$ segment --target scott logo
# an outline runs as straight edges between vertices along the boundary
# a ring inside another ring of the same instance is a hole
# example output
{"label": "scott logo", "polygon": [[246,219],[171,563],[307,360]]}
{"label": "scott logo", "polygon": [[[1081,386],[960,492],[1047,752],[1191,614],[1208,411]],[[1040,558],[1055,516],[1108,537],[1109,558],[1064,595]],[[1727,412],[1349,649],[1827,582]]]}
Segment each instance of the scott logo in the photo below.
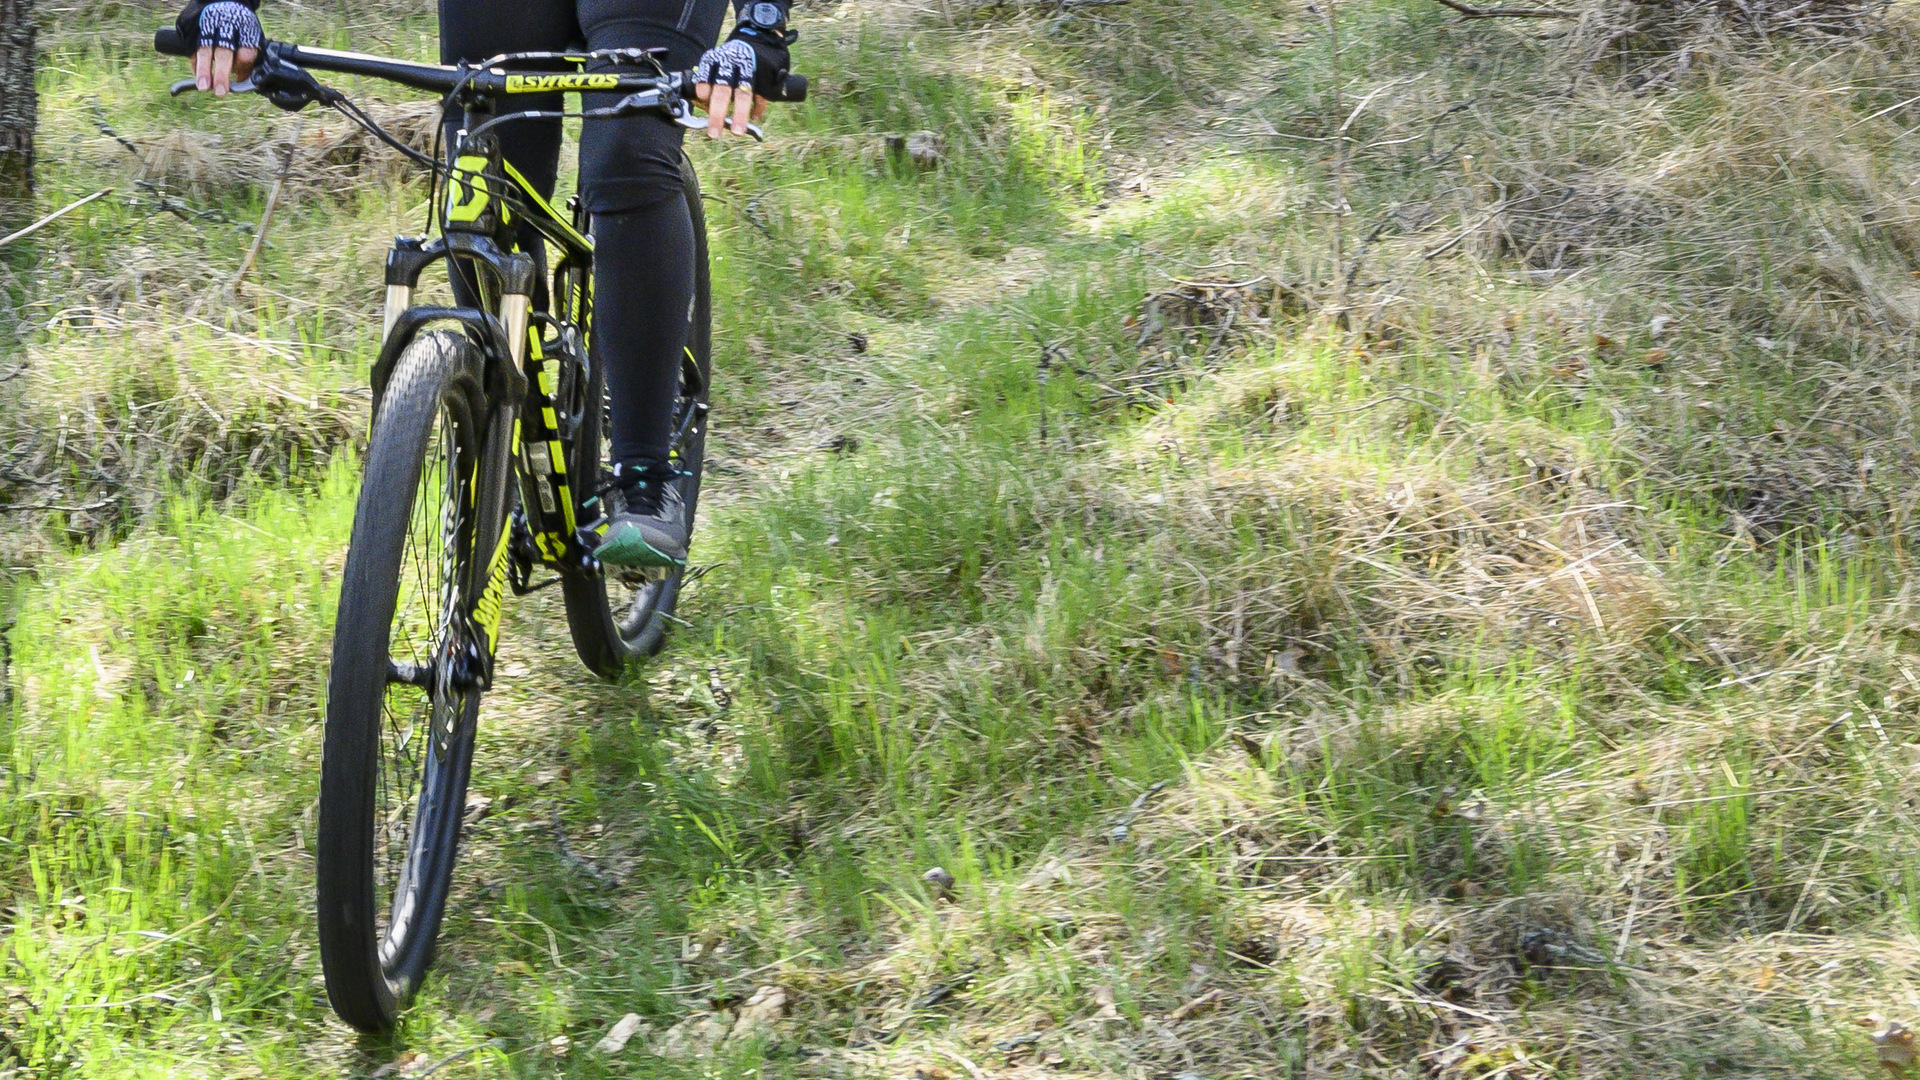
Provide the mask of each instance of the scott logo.
{"label": "scott logo", "polygon": [[507,572],[509,531],[503,528],[499,542],[490,560],[487,582],[479,599],[474,606],[473,620],[486,635],[486,648],[490,651],[497,646]]}
{"label": "scott logo", "polygon": [[505,82],[506,93],[522,93],[613,89],[618,87],[618,76],[613,74],[575,74],[529,75],[508,75]]}
{"label": "scott logo", "polygon": [[463,155],[457,160],[454,172],[449,179],[446,217],[449,222],[476,222],[490,201],[489,185],[483,171],[488,166],[488,158],[477,155]]}

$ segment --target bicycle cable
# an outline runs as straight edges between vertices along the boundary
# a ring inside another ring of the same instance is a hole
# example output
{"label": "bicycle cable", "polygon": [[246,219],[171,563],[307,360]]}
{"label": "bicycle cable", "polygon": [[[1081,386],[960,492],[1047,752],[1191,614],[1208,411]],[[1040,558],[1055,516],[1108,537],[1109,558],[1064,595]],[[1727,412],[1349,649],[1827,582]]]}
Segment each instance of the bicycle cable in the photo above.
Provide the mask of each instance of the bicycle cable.
{"label": "bicycle cable", "polygon": [[[442,159],[441,152],[444,136],[444,124],[436,124],[430,154],[423,154],[393,135],[342,92],[330,87],[322,87],[320,101],[379,141],[429,172],[429,188],[427,233],[432,234],[440,213],[438,196],[442,182],[453,182],[455,169]],[[558,111],[515,111],[490,118],[471,130],[462,133],[462,142],[472,139],[499,125],[516,120],[607,119],[636,114],[641,110],[626,110],[624,101],[613,106],[576,112]],[[517,195],[517,185],[505,176],[482,171],[480,176],[500,182],[499,195],[510,207],[525,212],[527,203]],[[462,62],[460,78],[441,100],[442,116],[470,83],[476,69]],[[655,68],[664,72],[656,61]]]}

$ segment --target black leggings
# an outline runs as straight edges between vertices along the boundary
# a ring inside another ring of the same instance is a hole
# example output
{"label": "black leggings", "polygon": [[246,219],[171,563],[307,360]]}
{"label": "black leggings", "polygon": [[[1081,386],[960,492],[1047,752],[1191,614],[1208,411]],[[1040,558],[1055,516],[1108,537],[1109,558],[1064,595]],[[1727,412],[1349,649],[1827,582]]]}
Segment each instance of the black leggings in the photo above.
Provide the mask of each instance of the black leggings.
{"label": "black leggings", "polygon": [[[694,282],[694,238],[680,173],[682,129],[660,117],[643,115],[584,122],[580,154],[580,188],[594,219],[596,324],[593,340],[596,362],[606,365],[611,400],[613,461],[646,470],[664,470]],[[480,61],[503,52],[666,47],[668,70],[687,70],[717,41],[728,0],[439,0],[442,62]],[[496,127],[505,157],[546,197],[552,198],[563,131],[559,121],[525,120]],[[512,105],[530,111],[560,111],[562,94],[515,96]],[[587,94],[583,100],[588,109],[613,105],[617,94]]]}

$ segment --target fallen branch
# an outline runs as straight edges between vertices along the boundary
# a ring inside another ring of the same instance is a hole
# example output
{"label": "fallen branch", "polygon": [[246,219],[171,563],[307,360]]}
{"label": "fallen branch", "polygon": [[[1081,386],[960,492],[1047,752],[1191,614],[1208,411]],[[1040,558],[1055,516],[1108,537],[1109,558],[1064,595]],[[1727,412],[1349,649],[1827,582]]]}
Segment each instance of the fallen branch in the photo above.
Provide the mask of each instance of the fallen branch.
{"label": "fallen branch", "polygon": [[28,226],[18,231],[0,239],[0,248],[9,244],[33,234],[62,217],[82,207],[111,193],[114,189],[110,187],[96,192],[49,214]]}
{"label": "fallen branch", "polygon": [[1578,13],[1554,9],[1478,8],[1453,0],[1434,0],[1442,5],[1458,12],[1466,19],[1501,18],[1554,18],[1579,19]]}

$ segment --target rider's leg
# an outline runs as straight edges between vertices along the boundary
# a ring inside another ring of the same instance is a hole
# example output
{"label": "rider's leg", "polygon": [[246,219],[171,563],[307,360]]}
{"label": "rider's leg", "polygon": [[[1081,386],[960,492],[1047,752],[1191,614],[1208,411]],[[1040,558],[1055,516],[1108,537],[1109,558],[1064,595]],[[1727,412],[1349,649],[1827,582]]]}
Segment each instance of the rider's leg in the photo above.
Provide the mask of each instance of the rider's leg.
{"label": "rider's leg", "polygon": [[[623,491],[622,512],[615,517],[599,555],[608,562],[674,563],[685,560],[688,529],[666,459],[694,288],[694,237],[681,179],[681,129],[661,117],[642,115],[615,120],[587,120],[582,133],[581,184],[593,215],[596,246],[596,354],[608,371],[612,452]],[[581,0],[578,17],[590,48],[667,48],[667,70],[686,70],[715,42],[727,0]],[[588,108],[613,104],[616,95],[587,95]]]}
{"label": "rider's leg", "polygon": [[665,464],[689,323],[688,316],[694,288],[694,237],[691,218],[678,188],[668,197],[637,207],[595,214],[596,268],[596,342],[602,362],[607,365],[613,426],[611,442],[612,460],[626,467]]}

